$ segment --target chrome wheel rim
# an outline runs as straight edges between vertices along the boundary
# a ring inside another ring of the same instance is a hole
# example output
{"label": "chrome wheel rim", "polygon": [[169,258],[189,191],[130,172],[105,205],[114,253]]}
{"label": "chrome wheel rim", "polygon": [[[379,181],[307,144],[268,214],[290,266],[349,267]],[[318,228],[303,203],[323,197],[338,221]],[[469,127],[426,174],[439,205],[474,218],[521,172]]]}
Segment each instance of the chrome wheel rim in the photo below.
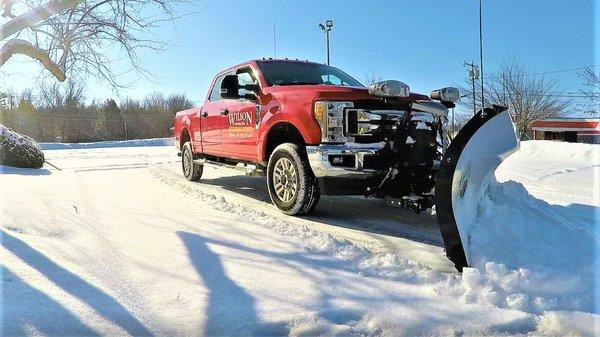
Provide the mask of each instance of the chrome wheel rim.
{"label": "chrome wheel rim", "polygon": [[295,166],[293,164],[288,158],[279,158],[274,166],[273,178],[273,182],[275,193],[280,200],[286,203],[291,202],[295,198],[298,191],[298,180]]}
{"label": "chrome wheel rim", "polygon": [[187,176],[189,174],[191,165],[191,156],[190,151],[184,151],[183,156],[183,166],[184,174]]}

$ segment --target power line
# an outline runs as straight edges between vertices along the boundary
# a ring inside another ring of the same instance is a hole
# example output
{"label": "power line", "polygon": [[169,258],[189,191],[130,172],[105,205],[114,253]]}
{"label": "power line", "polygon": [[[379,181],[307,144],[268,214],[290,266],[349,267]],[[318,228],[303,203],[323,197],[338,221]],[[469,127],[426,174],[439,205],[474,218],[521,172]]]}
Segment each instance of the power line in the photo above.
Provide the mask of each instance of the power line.
{"label": "power line", "polygon": [[[537,73],[524,74],[518,75],[512,75],[510,76],[517,77],[538,76],[560,73],[569,72],[591,68],[600,67],[600,63],[595,65],[585,66],[573,68],[564,69],[549,71]],[[497,79],[502,77],[503,76],[495,75],[489,75],[486,77],[491,78],[495,78]]]}
{"label": "power line", "polygon": [[527,74],[523,76],[537,76],[551,74],[566,72],[569,72],[579,70],[583,70],[588,68],[592,68],[600,66],[600,64],[596,64],[598,65],[593,65],[589,66],[581,67],[566,69],[551,71],[539,73]]}

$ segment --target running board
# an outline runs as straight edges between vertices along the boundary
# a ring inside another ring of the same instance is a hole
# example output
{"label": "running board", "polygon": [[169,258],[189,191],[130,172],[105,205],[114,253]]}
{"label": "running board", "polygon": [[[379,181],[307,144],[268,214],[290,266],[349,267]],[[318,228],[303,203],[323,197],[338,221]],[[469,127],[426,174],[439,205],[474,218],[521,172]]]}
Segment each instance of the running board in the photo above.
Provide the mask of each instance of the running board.
{"label": "running board", "polygon": [[247,176],[253,176],[257,177],[266,175],[266,173],[263,169],[256,166],[257,165],[243,163],[231,164],[215,161],[204,158],[194,159],[194,163],[201,165],[208,164],[214,165],[227,168],[232,169],[243,172]]}

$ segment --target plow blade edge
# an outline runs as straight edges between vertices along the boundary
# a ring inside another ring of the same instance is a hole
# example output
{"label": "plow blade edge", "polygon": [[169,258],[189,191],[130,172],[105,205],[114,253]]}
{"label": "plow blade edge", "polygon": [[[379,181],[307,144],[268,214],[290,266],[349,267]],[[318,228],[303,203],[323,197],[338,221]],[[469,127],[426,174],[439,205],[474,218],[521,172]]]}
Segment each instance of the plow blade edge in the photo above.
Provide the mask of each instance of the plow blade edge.
{"label": "plow blade edge", "polygon": [[448,258],[453,262],[458,271],[462,271],[463,267],[469,266],[470,262],[468,245],[470,229],[476,217],[478,204],[486,187],[487,177],[492,174],[504,159],[519,148],[519,144],[511,118],[508,112],[501,112],[504,108],[485,108],[485,114],[477,113],[461,130],[448,147],[444,155],[438,171],[435,190],[435,201],[436,213]]}

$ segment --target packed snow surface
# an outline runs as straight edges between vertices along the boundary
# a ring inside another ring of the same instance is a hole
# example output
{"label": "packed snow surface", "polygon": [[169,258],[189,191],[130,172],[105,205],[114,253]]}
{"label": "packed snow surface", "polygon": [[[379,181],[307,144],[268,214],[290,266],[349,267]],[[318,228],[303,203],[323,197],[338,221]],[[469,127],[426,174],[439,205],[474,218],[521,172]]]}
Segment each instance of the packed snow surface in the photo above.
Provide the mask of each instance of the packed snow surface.
{"label": "packed snow surface", "polygon": [[350,336],[462,336],[501,335],[595,336],[600,328],[598,301],[598,231],[600,146],[529,141],[506,160],[486,183],[478,208],[476,225],[471,228],[469,244],[475,264],[461,275],[450,270],[434,218],[394,208],[381,201],[347,197],[324,197],[312,216],[297,218],[281,215],[268,201],[264,178],[246,177],[233,170],[207,165],[200,183],[190,183],[181,176],[179,159],[171,146],[105,147],[97,145],[45,151],[47,160],[61,170],[49,167],[37,170],[0,167],[1,204],[0,233],[1,295],[0,327],[3,335],[61,335]]}

